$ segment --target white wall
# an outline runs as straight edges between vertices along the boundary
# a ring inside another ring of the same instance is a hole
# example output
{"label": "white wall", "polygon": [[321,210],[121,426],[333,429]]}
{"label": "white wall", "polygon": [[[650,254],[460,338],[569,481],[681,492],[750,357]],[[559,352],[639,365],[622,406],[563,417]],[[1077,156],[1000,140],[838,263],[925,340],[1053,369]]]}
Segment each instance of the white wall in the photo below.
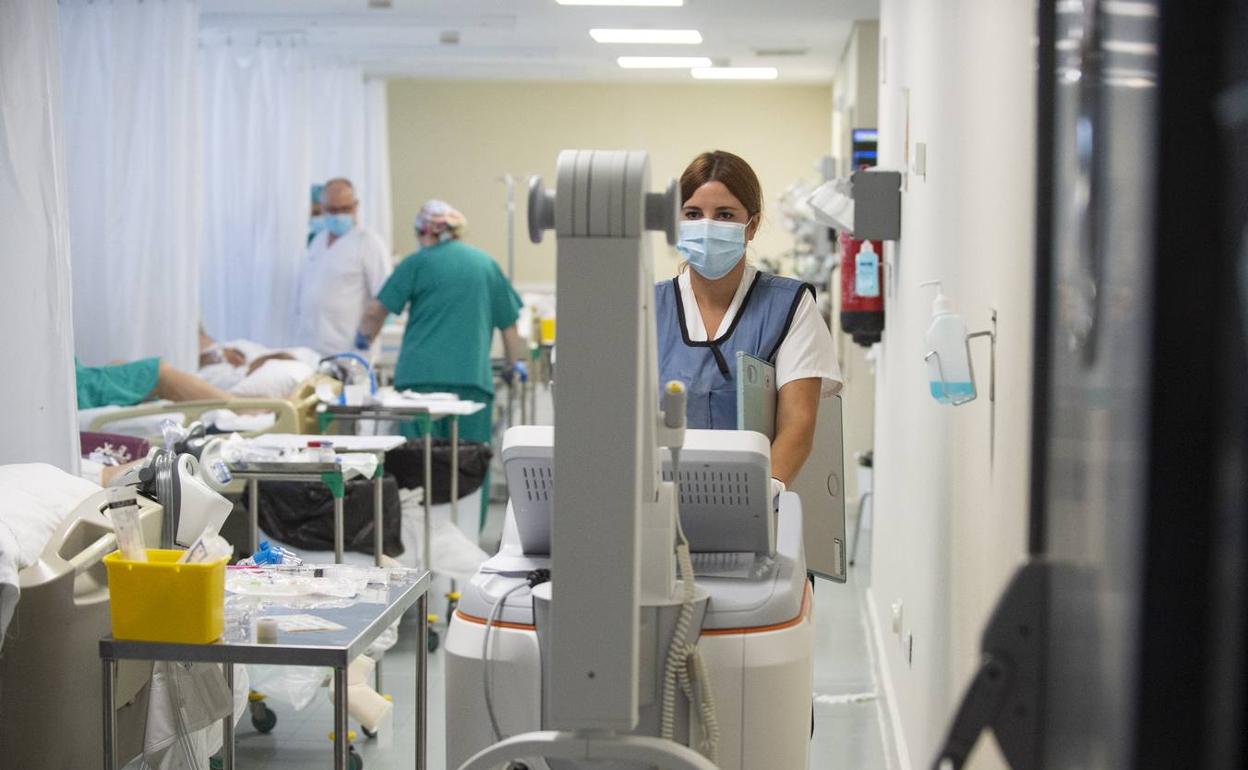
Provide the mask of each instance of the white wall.
{"label": "white wall", "polygon": [[[880,27],[880,92],[881,166],[903,168],[920,141],[927,146],[926,176],[909,175],[903,198],[901,241],[886,247],[886,327],[877,382],[875,531],[870,595],[876,633],[882,640],[882,663],[899,725],[902,756],[912,768],[930,764],[955,706],[977,663],[979,634],[1001,588],[1025,555],[1030,410],[1034,179],[1034,9],[1030,3],[1002,3],[991,0],[883,0]],[[981,397],[963,408],[940,406],[930,397],[922,355],[933,293],[917,283],[939,277],[972,331],[987,327],[991,308],[999,312],[994,456],[990,454],[992,409],[987,396],[988,344],[972,342]],[[904,633],[913,633],[913,659],[908,661],[892,628],[891,604],[902,602]],[[990,738],[982,741],[972,766],[1000,768],[1003,764]]]}
{"label": "white wall", "polygon": [[[856,22],[839,63],[832,91],[832,153],[844,171],[850,155],[852,128],[875,127],[877,123],[878,61],[878,21]],[[875,379],[866,349],[855,344],[850,336],[840,331],[840,272],[832,275],[833,329],[837,344],[838,360],[844,381],[843,397],[845,406],[844,441],[847,470],[845,474],[847,499],[855,509],[860,494],[854,456],[872,449],[874,444]]]}

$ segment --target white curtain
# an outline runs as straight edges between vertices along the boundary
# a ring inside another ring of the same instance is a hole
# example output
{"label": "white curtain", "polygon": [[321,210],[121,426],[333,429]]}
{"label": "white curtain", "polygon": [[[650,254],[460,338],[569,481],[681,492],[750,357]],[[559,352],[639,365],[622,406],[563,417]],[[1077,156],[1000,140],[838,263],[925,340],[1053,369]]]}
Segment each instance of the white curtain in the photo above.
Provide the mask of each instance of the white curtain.
{"label": "white curtain", "polygon": [[365,174],[361,186],[361,215],[366,225],[380,236],[389,250],[393,252],[392,190],[391,186],[386,81],[379,79],[365,80]]}
{"label": "white curtain", "polygon": [[3,279],[0,283],[0,323],[6,331],[0,346],[3,356],[16,373],[6,379],[3,430],[6,440],[0,443],[0,463],[47,462],[76,473],[79,453],[73,361],[72,295],[60,100],[56,0],[0,0],[0,236]]}
{"label": "white curtain", "polygon": [[60,4],[62,82],[65,120],[66,169],[73,254],[75,344],[80,358],[88,365],[157,355],[182,368],[193,368],[197,362],[198,282],[200,237],[199,132],[197,83],[198,5],[191,0],[62,0]]}
{"label": "white curtain", "polygon": [[205,233],[202,290],[204,324],[218,339],[249,338],[274,346],[289,343],[298,276],[306,254],[309,185],[335,177],[351,178],[360,200],[360,222],[390,242],[389,169],[383,85],[379,100],[358,67],[324,62],[297,41],[240,42],[228,39],[207,44],[201,55],[203,76]]}
{"label": "white curtain", "polygon": [[222,45],[206,47],[201,56],[203,76],[205,237],[201,292],[206,330],[218,339],[249,338],[272,346],[284,345],[289,339],[289,320],[293,314],[293,290],[303,256],[308,228],[308,192],[312,179],[308,163],[310,148],[307,126],[309,92],[304,51],[281,45],[244,46]]}

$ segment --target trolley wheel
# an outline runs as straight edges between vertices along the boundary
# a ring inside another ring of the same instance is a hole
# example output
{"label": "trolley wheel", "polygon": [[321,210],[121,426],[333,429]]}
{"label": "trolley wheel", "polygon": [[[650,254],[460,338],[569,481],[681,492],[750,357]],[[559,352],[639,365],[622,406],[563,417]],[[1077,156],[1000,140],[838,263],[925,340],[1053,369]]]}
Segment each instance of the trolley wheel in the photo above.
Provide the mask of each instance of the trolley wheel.
{"label": "trolley wheel", "polygon": [[251,721],[254,728],[259,732],[263,734],[270,733],[276,726],[278,719],[276,713],[266,705],[258,702],[253,704],[251,711]]}
{"label": "trolley wheel", "polygon": [[435,629],[431,628],[428,630],[427,645],[427,651],[430,653],[436,652],[440,645],[440,637],[439,632]]}
{"label": "trolley wheel", "polygon": [[350,746],[349,749],[348,766],[349,770],[364,770],[364,760],[355,750],[354,746]]}
{"label": "trolley wheel", "polygon": [[370,730],[362,725],[361,726],[361,731],[367,738],[372,739],[376,738],[378,732]]}

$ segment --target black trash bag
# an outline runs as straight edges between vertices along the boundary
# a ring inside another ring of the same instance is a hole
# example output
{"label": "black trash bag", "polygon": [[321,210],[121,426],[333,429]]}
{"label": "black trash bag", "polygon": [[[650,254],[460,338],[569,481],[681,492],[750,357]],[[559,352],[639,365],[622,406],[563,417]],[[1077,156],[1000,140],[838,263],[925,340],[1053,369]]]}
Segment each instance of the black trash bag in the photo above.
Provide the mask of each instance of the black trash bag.
{"label": "black trash bag", "polygon": [[[424,439],[416,439],[386,453],[385,472],[394,475],[400,489],[411,489],[422,487],[424,483]],[[471,494],[480,487],[489,468],[492,452],[488,443],[461,441],[459,456],[459,494],[461,498]],[[434,438],[432,442],[432,486],[431,505],[450,503],[450,484],[452,444],[450,440]]]}
{"label": "black trash bag", "polygon": [[[298,550],[334,551],[333,496],[324,484],[272,481],[259,484],[259,524],[264,533]],[[346,482],[344,501],[344,550],[370,555],[374,553],[374,515],[373,480],[356,478]],[[397,557],[404,552],[401,541],[401,513],[397,484],[388,476],[383,479],[383,551],[386,556]]]}

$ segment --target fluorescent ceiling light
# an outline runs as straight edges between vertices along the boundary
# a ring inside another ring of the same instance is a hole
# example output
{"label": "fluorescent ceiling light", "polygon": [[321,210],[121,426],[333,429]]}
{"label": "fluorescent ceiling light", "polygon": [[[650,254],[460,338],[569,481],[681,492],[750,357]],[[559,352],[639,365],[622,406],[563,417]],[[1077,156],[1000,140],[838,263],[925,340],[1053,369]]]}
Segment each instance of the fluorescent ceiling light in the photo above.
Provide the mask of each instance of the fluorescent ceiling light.
{"label": "fluorescent ceiling light", "polygon": [[675,7],[683,6],[685,0],[556,0],[556,4],[568,6],[652,6]]}
{"label": "fluorescent ceiling light", "polygon": [[590,29],[590,36],[599,43],[660,44],[699,44],[703,41],[700,33],[696,30],[642,29]]}
{"label": "fluorescent ceiling light", "polygon": [[711,59],[704,57],[627,56],[617,57],[617,63],[621,68],[632,69],[681,69],[704,68],[711,66]]}
{"label": "fluorescent ceiling light", "polygon": [[691,69],[691,74],[695,79],[716,80],[772,80],[778,78],[778,70],[773,67],[708,67]]}

